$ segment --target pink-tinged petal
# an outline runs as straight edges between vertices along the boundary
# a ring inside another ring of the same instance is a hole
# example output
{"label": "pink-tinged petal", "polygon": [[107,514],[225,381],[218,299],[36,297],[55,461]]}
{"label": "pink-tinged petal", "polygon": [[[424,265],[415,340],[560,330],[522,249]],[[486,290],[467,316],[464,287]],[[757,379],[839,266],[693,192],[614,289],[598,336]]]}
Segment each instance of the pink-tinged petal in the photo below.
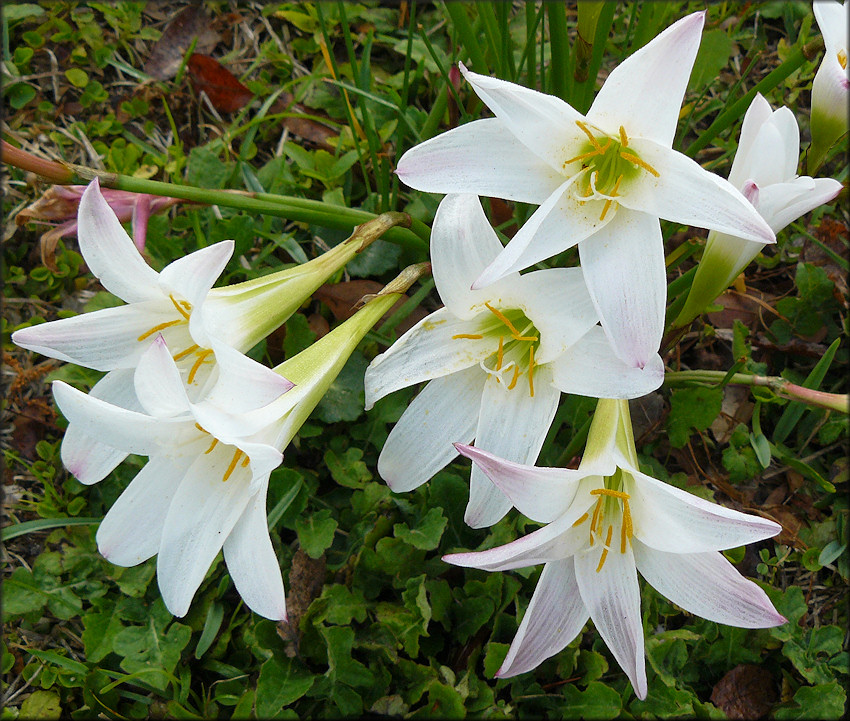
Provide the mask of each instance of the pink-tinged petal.
{"label": "pink-tinged petal", "polygon": [[[495,376],[490,375],[484,385],[476,434],[476,447],[486,451],[496,452],[504,459],[526,464],[535,463],[558,406],[561,392],[551,384],[551,370],[546,366],[540,366],[534,374],[534,396],[530,395],[528,377],[522,375],[514,389],[507,390],[504,380],[498,383]],[[512,503],[476,464],[470,474],[470,497],[464,518],[465,522],[473,528],[487,527],[497,522],[510,510]]]}
{"label": "pink-tinged petal", "polygon": [[212,345],[219,370],[218,380],[205,400],[232,413],[242,413],[262,407],[276,400],[284,393],[293,388],[294,384],[271,369],[228,346],[213,340]]}
{"label": "pink-tinged petal", "polygon": [[81,252],[89,268],[107,290],[127,302],[161,299],[158,274],[145,262],[100,191],[99,182],[95,178],[84,191],[80,202],[78,214],[78,239]]}
{"label": "pink-tinged petal", "polygon": [[673,142],[681,106],[699,46],[706,13],[701,11],[682,18],[634,53],[613,70],[598,93],[587,116],[590,122],[615,137],[620,126],[624,126],[629,137],[648,138],[669,148]]}
{"label": "pink-tinged petal", "polygon": [[219,445],[211,453],[198,455],[174,494],[165,520],[157,563],[158,584],[167,608],[176,616],[183,616],[187,613],[192,599],[213,561],[250,501],[250,473],[238,465],[225,482],[224,476],[233,456],[232,447]]}
{"label": "pink-tinged petal", "polygon": [[715,622],[745,628],[762,628],[780,625],[787,622],[774,608],[763,590],[753,582],[743,577],[726,558],[717,552],[691,554],[667,553],[649,548],[638,541],[634,543],[634,554],[638,569],[647,582],[668,599],[688,612]]}
{"label": "pink-tinged petal", "polygon": [[756,516],[742,513],[708,501],[634,470],[624,474],[626,482],[626,490],[632,497],[630,503],[635,535],[646,545],[656,550],[674,553],[696,553],[721,550],[744,545],[775,536],[781,530],[780,526],[772,521]]}
{"label": "pink-tinged petal", "polygon": [[139,341],[140,337],[159,324],[174,319],[160,300],[105,309],[21,329],[12,334],[12,339],[17,345],[53,358],[98,370],[108,370],[134,367],[147,345]]}
{"label": "pink-tinged petal", "polygon": [[762,127],[769,122],[773,112],[768,101],[758,92],[750,105],[744,117],[737,149],[728,178],[730,183],[735,187],[740,189],[748,178],[753,177],[750,171],[753,145]]}
{"label": "pink-tinged petal", "polygon": [[154,196],[146,194],[140,194],[133,205],[132,216],[132,221],[133,240],[136,247],[140,253],[144,251],[146,240],[147,227],[151,212],[151,201]]}
{"label": "pink-tinged petal", "polygon": [[[603,550],[602,544],[598,543],[587,552],[576,555],[575,560],[576,577],[581,596],[600,635],[631,682],[637,697],[641,699],[646,698],[647,688],[644,655],[644,643],[640,604],[640,595],[635,563],[631,548],[627,543],[625,554],[620,552],[619,542],[615,541],[605,559],[601,569],[597,571]],[[614,528],[613,538],[619,539],[619,528]]]}
{"label": "pink-tinged petal", "polygon": [[281,575],[280,565],[269,536],[266,512],[267,479],[259,491],[254,494],[224,544],[223,549],[226,564],[235,586],[248,607],[257,614],[275,621],[283,621],[287,619],[284,587]]}
{"label": "pink-tinged petal", "polygon": [[54,381],[52,386],[56,404],[69,422],[77,424],[81,432],[117,449],[142,455],[151,455],[159,451],[161,447],[188,442],[196,438],[198,433],[191,420],[160,419],[112,405],[77,390],[61,381]]}
{"label": "pink-tinged petal", "polygon": [[412,402],[389,434],[379,457],[377,467],[379,474],[395,492],[405,492],[420,486],[456,457],[457,453],[452,443],[456,441],[468,442],[472,440],[477,425],[483,387],[486,375],[476,367],[430,381]]}
{"label": "pink-tinged petal", "polygon": [[488,290],[473,291],[469,288],[473,282],[503,249],[502,245],[482,209],[478,196],[465,194],[452,194],[446,196],[439,205],[434,221],[431,236],[432,271],[438,293],[445,306],[458,318],[468,320],[480,312],[480,305],[492,299]]}
{"label": "pink-tinged petal", "polygon": [[100,553],[113,564],[126,567],[137,565],[159,552],[164,524],[172,498],[186,472],[194,460],[192,455],[183,454],[171,456],[161,454],[152,457],[122,493],[110,509],[98,528],[96,539]]}
{"label": "pink-tinged petal", "polygon": [[614,209],[602,216],[604,201],[593,200],[582,203],[574,198],[575,176],[562,183],[541,205],[524,224],[500,254],[474,282],[473,289],[483,288],[510,273],[524,269],[571,247],[603,228],[611,221],[616,213]]}
{"label": "pink-tinged petal", "polygon": [[760,190],[757,208],[774,230],[778,232],[795,220],[815,208],[834,199],[842,189],[842,182],[829,178],[813,179],[805,175],[788,182],[771,185]]}
{"label": "pink-tinged petal", "polygon": [[616,355],[602,328],[596,325],[572,346],[552,362],[553,382],[562,392],[600,398],[636,398],[647,394],[658,388],[664,381],[664,364],[657,352],[653,354],[643,368],[627,364]]}
{"label": "pink-tinged petal", "polygon": [[[129,454],[125,451],[116,449],[103,443],[95,437],[84,434],[78,425],[72,423],[68,426],[63,437],[61,448],[61,456],[64,466],[82,483],[89,485],[99,482],[112,472]],[[133,382],[134,369],[121,369],[109,372],[92,387],[89,395],[130,410],[138,411],[142,410],[135,393]]]}
{"label": "pink-tinged petal", "polygon": [[636,154],[656,170],[658,177],[645,172],[623,189],[620,201],[623,206],[668,220],[701,228],[714,229],[747,239],[768,243],[775,243],[775,235],[766,222],[740,192],[727,181],[703,168],[693,160],[683,154],[644,139],[635,139],[631,144]]}
{"label": "pink-tinged petal", "polygon": [[580,633],[590,615],[581,598],[575,576],[573,558],[560,561],[553,561],[546,564],[541,574],[533,596],[502,666],[495,674],[495,678],[508,678],[532,670],[542,662],[561,651]]}
{"label": "pink-tinged petal", "polygon": [[[542,523],[549,523],[567,512],[575,499],[579,484],[587,474],[579,471],[560,468],[539,467],[510,461],[474,446],[458,443],[454,443],[456,448],[460,454],[471,459],[486,475],[510,500],[517,509],[532,520]],[[588,496],[587,503],[574,515],[576,520],[591,502]]]}
{"label": "pink-tinged petal", "polygon": [[394,391],[425,381],[446,376],[473,367],[497,351],[497,343],[491,338],[460,337],[481,335],[480,322],[457,319],[448,309],[444,308],[429,315],[408,331],[392,345],[390,349],[376,357],[369,366],[365,374],[365,397],[367,411],[377,400]]}
{"label": "pink-tinged petal", "polygon": [[587,545],[588,537],[586,529],[571,528],[574,518],[564,516],[523,537],[505,545],[482,551],[450,554],[443,556],[443,560],[454,565],[475,568],[488,571],[504,571],[567,559]]}
{"label": "pink-tinged petal", "polygon": [[563,177],[547,163],[530,152],[508,129],[499,119],[489,118],[471,122],[437,136],[408,150],[399,160],[396,173],[405,184],[418,190],[440,193],[469,193],[537,204],[542,203],[563,181]]}
{"label": "pink-tinged petal", "polygon": [[555,171],[563,173],[564,161],[579,155],[586,144],[586,136],[576,123],[584,121],[584,116],[558,97],[546,94],[500,79],[477,74],[468,70],[461,64],[460,69],[477,94],[512,134],[540,159],[548,163]]}
{"label": "pink-tinged petal", "polygon": [[663,332],[666,295],[666,273],[663,243],[659,222],[656,216],[621,208],[611,223],[579,246],[579,256],[586,283],[597,310],[603,328],[617,356],[630,367],[645,368],[658,352]]}
{"label": "pink-tinged petal", "polygon": [[133,379],[137,398],[147,414],[159,418],[170,418],[189,411],[189,403],[180,374],[162,335],[157,335],[140,359]]}
{"label": "pink-tinged petal", "polygon": [[[781,183],[796,177],[796,171],[799,154],[799,133],[793,114],[786,108],[781,108],[790,114],[793,127],[788,127],[787,116],[780,111],[776,111],[768,122],[762,126],[751,147],[750,152],[745,160],[733,165],[735,176],[730,171],[730,183],[743,191],[746,182],[754,182],[760,189],[775,183]],[[796,133],[796,138],[785,137]]]}
{"label": "pink-tinged petal", "polygon": [[165,294],[176,294],[193,306],[201,304],[214,283],[224,269],[233,253],[234,241],[225,240],[172,261],[160,274],[159,279],[160,286]]}

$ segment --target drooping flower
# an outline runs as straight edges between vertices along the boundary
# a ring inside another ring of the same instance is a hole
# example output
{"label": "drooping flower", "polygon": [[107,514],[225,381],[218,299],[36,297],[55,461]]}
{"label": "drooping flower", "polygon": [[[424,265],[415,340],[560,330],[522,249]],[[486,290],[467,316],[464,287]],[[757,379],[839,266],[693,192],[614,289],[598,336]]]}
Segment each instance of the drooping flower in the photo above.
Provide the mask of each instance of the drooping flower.
{"label": "drooping flower", "polygon": [[721,507],[639,472],[626,401],[600,399],[589,433],[587,448],[578,470],[539,468],[508,462],[475,447],[459,445],[458,450],[479,465],[524,515],[546,526],[509,544],[484,551],[446,555],[443,560],[456,565],[495,571],[545,564],[536,589],[497,677],[504,678],[527,672],[561,650],[578,635],[589,618],[629,678],[637,696],[644,699],[647,692],[638,572],[660,593],[685,610],[716,622],[747,628],[773,627],[786,621],[771,605],[765,593],[754,583],[741,576],[719,551],[775,536],[781,528],[774,522]]}
{"label": "drooping flower", "polygon": [[[184,616],[207,571],[220,549],[239,593],[253,612],[275,620],[286,619],[285,596],[278,562],[269,537],[266,515],[266,494],[271,471],[281,462],[283,451],[320,400],[362,337],[400,296],[390,292],[369,302],[363,309],[302,352],[272,370],[213,340],[220,371],[211,391],[202,401],[192,402],[163,336],[158,334],[140,359],[133,378],[139,411],[128,410],[83,393],[58,380],[52,385],[57,404],[69,421],[87,435],[99,437],[105,446],[151,458],[108,512],[97,533],[98,548],[115,565],[133,566],[157,554],[157,581],[167,608],[177,616]],[[245,407],[244,393],[254,398],[254,408],[233,413],[234,406]],[[299,383],[293,389],[289,374]]]}
{"label": "drooping flower", "polygon": [[824,56],[813,81],[810,122],[812,141],[808,154],[807,167],[810,173],[815,172],[821,164],[830,147],[847,131],[850,124],[850,111],[848,107],[850,83],[850,70],[848,66],[848,24],[850,20],[850,7],[847,2],[841,3],[834,0],[813,2],[813,11],[824,40],[825,49]]}
{"label": "drooping flower", "polygon": [[[757,94],[744,117],[738,148],[729,175],[729,182],[742,191],[776,234],[806,212],[833,199],[842,188],[842,183],[833,179],[814,179],[808,176],[798,177],[796,173],[799,159],[800,136],[796,118],[786,106],[773,111],[762,94]],[[698,315],[727,288],[762,249],[765,244],[712,230],[686,302],[674,325],[683,326]]]}
{"label": "drooping flower", "polygon": [[[447,195],[438,208],[431,235],[432,265],[436,287],[445,306],[422,320],[369,365],[365,379],[367,409],[387,393],[424,381],[430,381],[406,410],[385,443],[377,464],[379,473],[394,491],[408,491],[420,486],[456,456],[452,441],[476,439],[477,445],[519,462],[534,462],[552,422],[562,392],[595,396],[636,397],[657,388],[663,380],[663,363],[656,352],[642,370],[626,364],[615,355],[597,323],[597,317],[579,268],[556,269],[510,274],[483,289],[470,290],[471,281],[497,256],[502,247],[475,195]],[[512,504],[476,466],[472,468],[466,522],[477,528],[498,522]]]}
{"label": "drooping flower", "polygon": [[754,240],[774,242],[774,233],[734,187],[672,148],[680,107],[700,40],[705,14],[699,11],[678,21],[614,69],[597,95],[586,117],[561,100],[511,83],[462,70],[467,80],[496,117],[472,122],[413,147],[399,160],[397,174],[407,184],[419,190],[448,193],[474,193],[541,205],[473,285],[478,289],[510,272],[518,271],[577,244],[584,277],[604,329],[621,360],[641,368],[658,349],[663,331],[666,281],[663,246],[659,218],[731,233]]}

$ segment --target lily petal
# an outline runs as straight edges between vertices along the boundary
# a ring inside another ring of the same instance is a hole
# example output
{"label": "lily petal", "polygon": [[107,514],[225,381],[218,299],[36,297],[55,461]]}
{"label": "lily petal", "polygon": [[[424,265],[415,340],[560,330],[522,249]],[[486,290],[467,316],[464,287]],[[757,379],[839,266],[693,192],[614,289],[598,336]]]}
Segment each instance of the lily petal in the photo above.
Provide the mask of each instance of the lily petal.
{"label": "lily petal", "polygon": [[396,173],[405,184],[418,190],[440,193],[471,193],[536,204],[542,203],[563,181],[563,177],[545,161],[531,154],[526,146],[514,137],[502,121],[496,118],[488,118],[471,122],[434,137],[408,150],[399,160]]}
{"label": "lily petal", "polygon": [[[644,657],[644,642],[641,618],[639,586],[631,547],[627,545],[625,553],[620,553],[615,549],[608,553],[601,570],[597,572],[602,552],[602,544],[597,544],[586,552],[575,557],[575,572],[581,596],[600,635],[631,682],[638,698],[643,699],[647,693],[647,684]],[[615,529],[614,537],[619,537],[619,529]]]}
{"label": "lily petal", "polygon": [[562,392],[601,398],[636,398],[647,394],[658,388],[664,382],[664,365],[658,353],[654,353],[643,368],[627,364],[615,355],[610,342],[601,327],[595,325],[578,341],[552,362],[553,382]]}
{"label": "lily petal", "polygon": [[687,16],[670,26],[612,70],[593,102],[587,117],[590,122],[615,137],[620,125],[624,125],[629,135],[650,139],[669,148],[673,142],[681,106],[699,46],[706,12],[702,11]]}
{"label": "lily petal", "polygon": [[145,412],[157,418],[170,418],[189,411],[189,403],[180,374],[162,335],[157,335],[140,359],[134,377],[136,395]]}
{"label": "lily petal", "polygon": [[83,192],[78,211],[78,239],[81,252],[91,272],[99,278],[102,285],[110,292],[127,302],[161,299],[158,283],[158,275],[143,259],[133,242],[100,192],[99,182],[96,177]]}
{"label": "lily petal", "polygon": [[194,459],[186,454],[171,456],[161,454],[152,457],[122,493],[107,513],[97,530],[96,539],[100,553],[113,564],[127,567],[136,565],[155,555],[159,551],[163,529],[169,506],[177,488]]}
{"label": "lily petal", "polygon": [[477,426],[483,386],[486,376],[479,368],[475,367],[431,381],[412,402],[389,434],[378,460],[378,472],[392,490],[402,492],[415,489],[450,462],[458,454],[451,443],[458,440],[468,442],[472,440]]}
{"label": "lily petal", "polygon": [[696,553],[721,550],[751,543],[775,536],[782,529],[779,525],[767,519],[742,513],[705,500],[633,469],[629,469],[632,478],[625,474],[627,492],[632,495],[631,510],[635,532],[640,541],[656,550],[674,553]]}
{"label": "lily petal", "polygon": [[663,332],[666,297],[666,274],[663,243],[658,218],[652,215],[621,208],[607,226],[579,246],[579,255],[585,280],[598,312],[602,326],[617,356],[631,367],[644,368],[658,352]]}
{"label": "lily petal", "polygon": [[533,596],[502,666],[495,674],[495,678],[509,678],[533,669],[543,661],[561,651],[579,634],[588,620],[589,614],[581,598],[575,576],[573,558],[550,562],[545,565],[539,579]]}
{"label": "lily petal", "polygon": [[186,255],[174,261],[164,268],[159,277],[159,284],[165,294],[174,293],[178,294],[193,306],[199,305],[203,300],[227,264],[232,254],[235,245],[233,240],[224,240]]}
{"label": "lily petal", "polygon": [[721,553],[713,552],[692,554],[668,553],[654,550],[637,541],[634,545],[634,553],[638,569],[650,585],[671,601],[689,612],[717,623],[746,628],[762,628],[780,625],[787,622],[774,608],[763,590],[753,582],[743,577]]}
{"label": "lily petal", "polygon": [[778,232],[795,220],[815,208],[835,198],[843,187],[842,183],[834,179],[828,178],[813,179],[805,175],[791,181],[770,185],[759,190],[758,211],[767,219],[774,231]]}
{"label": "lily petal", "polygon": [[[523,463],[533,463],[539,453],[558,406],[560,391],[551,384],[551,370],[546,366],[540,366],[534,376],[534,396],[530,396],[528,387],[517,387],[510,391],[493,376],[489,376],[484,386],[477,428],[475,435],[477,447],[483,450],[496,451],[507,460]],[[470,498],[463,520],[474,529],[489,526],[499,521],[510,509],[513,504],[504,493],[495,486],[481,469],[475,464],[470,475]]]}
{"label": "lily petal", "polygon": [[223,550],[228,571],[240,595],[251,610],[263,617],[278,621],[286,620],[285,592],[278,559],[270,539],[266,514],[266,491],[268,478],[259,491],[255,493],[224,543]]}
{"label": "lily petal", "polygon": [[495,352],[493,341],[488,338],[464,338],[455,336],[480,335],[478,324],[471,321],[458,319],[446,307],[429,315],[400,337],[389,350],[376,357],[367,368],[365,375],[366,410],[370,409],[377,400],[394,391],[424,381],[446,376],[475,366]]}
{"label": "lily petal", "polygon": [[752,176],[750,159],[752,155],[752,149],[761,129],[770,119],[773,113],[770,105],[761,93],[757,93],[746,112],[742,124],[738,147],[729,173],[728,180],[736,188],[742,188],[745,181]]}

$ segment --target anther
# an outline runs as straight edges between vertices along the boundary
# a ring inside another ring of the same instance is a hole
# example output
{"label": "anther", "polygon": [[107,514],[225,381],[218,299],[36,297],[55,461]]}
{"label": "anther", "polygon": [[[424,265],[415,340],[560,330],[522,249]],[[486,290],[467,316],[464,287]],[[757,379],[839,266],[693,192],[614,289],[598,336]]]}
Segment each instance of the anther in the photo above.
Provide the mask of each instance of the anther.
{"label": "anther", "polygon": [[452,339],[470,339],[475,340],[482,339],[484,335],[476,334],[457,334],[452,336]]}
{"label": "anther", "polygon": [[512,390],[516,385],[520,374],[520,370],[518,365],[514,365],[514,371],[512,379],[508,386],[508,390]]}
{"label": "anther", "polygon": [[243,452],[241,449],[237,449],[234,454],[233,458],[224,475],[222,481],[225,482],[227,481],[234,471],[236,467],[239,460],[243,454]]}
{"label": "anther", "polygon": [[138,337],[137,341],[141,342],[142,341],[154,334],[169,327],[179,324],[184,321],[179,319],[176,320],[160,323]]}
{"label": "anther", "polygon": [[847,68],[847,53],[843,49],[838,52],[837,58],[843,70]]}
{"label": "anther", "polygon": [[623,126],[620,126],[619,131],[620,139],[622,147],[628,147],[628,137],[625,130]]}
{"label": "anther", "polygon": [[660,174],[650,165],[634,154],[620,151],[620,156],[625,160],[633,164],[641,167],[651,174],[656,177],[660,177]]}
{"label": "anther", "polygon": [[504,338],[500,335],[498,348],[497,353],[497,364],[495,370],[501,370],[503,362],[504,346]]}
{"label": "anther", "polygon": [[213,438],[211,445],[208,448],[203,454],[207,454],[211,453],[218,443],[219,442],[217,438]]}
{"label": "anther", "polygon": [[195,344],[173,356],[173,360],[176,362],[193,353],[200,347],[196,344]]}
{"label": "anther", "polygon": [[185,320],[189,321],[192,306],[188,302],[184,301],[179,302],[175,300],[173,296],[169,295],[170,300],[178,312]]}
{"label": "anther", "polygon": [[194,378],[203,363],[206,362],[206,357],[214,352],[210,349],[206,349],[198,353],[198,358],[195,362],[190,370],[187,381],[190,384],[194,382]]}
{"label": "anther", "polygon": [[512,336],[517,340],[521,339],[521,334],[504,314],[497,309],[492,307],[489,303],[485,303],[485,306],[501,321],[506,325],[511,332]]}
{"label": "anther", "polygon": [[601,570],[603,566],[607,556],[613,532],[613,526],[609,525],[605,543],[599,563],[596,569],[597,574]]}
{"label": "anther", "polygon": [[588,517],[588,513],[586,512],[578,519],[572,524],[572,527],[576,527],[582,524]]}
{"label": "anther", "polygon": [[603,149],[596,138],[584,122],[580,121],[575,121],[578,126],[588,137],[592,146],[599,152],[603,152]]}
{"label": "anther", "polygon": [[533,373],[535,364],[534,361],[534,347],[533,345],[529,347],[529,365],[528,369],[529,383],[529,387],[530,397],[534,397]]}

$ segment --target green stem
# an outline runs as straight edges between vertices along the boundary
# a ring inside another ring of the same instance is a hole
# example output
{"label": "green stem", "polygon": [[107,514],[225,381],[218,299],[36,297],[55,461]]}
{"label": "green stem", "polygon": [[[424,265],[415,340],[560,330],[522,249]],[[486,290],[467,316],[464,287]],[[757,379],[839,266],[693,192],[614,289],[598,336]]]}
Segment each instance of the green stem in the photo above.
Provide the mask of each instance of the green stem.
{"label": "green stem", "polygon": [[[850,414],[850,394],[836,394],[805,388],[780,377],[735,373],[727,381],[728,383],[758,387],[766,387],[773,391],[777,396],[815,406]],[[728,374],[723,371],[694,370],[686,371],[666,372],[664,381],[665,385],[687,385],[692,383],[715,384],[723,382]]]}

